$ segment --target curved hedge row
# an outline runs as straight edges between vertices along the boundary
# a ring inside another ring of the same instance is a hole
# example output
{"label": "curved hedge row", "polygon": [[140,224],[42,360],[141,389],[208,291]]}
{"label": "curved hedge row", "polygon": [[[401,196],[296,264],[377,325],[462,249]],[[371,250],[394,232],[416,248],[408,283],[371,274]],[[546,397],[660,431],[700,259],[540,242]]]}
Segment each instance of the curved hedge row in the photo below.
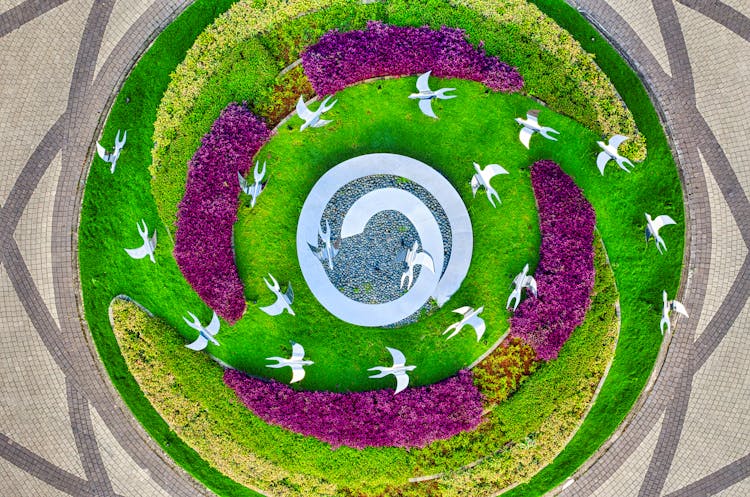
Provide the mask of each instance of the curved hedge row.
{"label": "curved hedge row", "polygon": [[512,318],[510,335],[521,338],[532,345],[539,359],[548,360],[556,358],[560,349],[573,331],[583,320],[590,303],[590,297],[594,282],[593,245],[595,221],[594,211],[575,182],[552,161],[544,160],[535,163],[531,168],[531,178],[539,213],[540,230],[542,237],[539,262],[534,275],[537,283],[539,298],[529,298],[522,302]]}
{"label": "curved hedge row", "polygon": [[238,172],[244,175],[252,166],[252,158],[272,134],[263,121],[252,114],[246,107],[236,104],[230,104],[213,125],[210,133],[203,138],[201,146],[190,161],[185,195],[179,206],[177,229],[175,239],[174,256],[185,278],[202,299],[219,315],[232,324],[241,317],[246,307],[242,282],[239,277],[235,263],[232,237],[233,227],[237,219],[237,211],[240,188],[237,177]]}
{"label": "curved hedge row", "polygon": [[369,21],[366,29],[343,32],[332,30],[323,35],[317,43],[304,50],[302,60],[306,75],[318,95],[332,94],[348,86],[367,79],[386,76],[401,76],[423,73],[431,70],[435,77],[467,79],[481,83],[494,91],[513,92],[520,91],[523,86],[523,80],[517,70],[495,57],[488,56],[481,47],[476,48],[466,41],[464,30],[443,26],[436,31],[427,27],[418,28],[393,26],[376,21]]}
{"label": "curved hedge row", "polygon": [[250,377],[239,371],[227,370],[224,375],[224,381],[251,411],[265,421],[304,435],[312,436],[330,444],[333,450],[343,445],[359,449],[367,447],[399,447],[404,448],[423,447],[430,442],[451,437],[461,432],[472,430],[479,425],[482,412],[482,397],[472,381],[471,373],[463,369],[458,375],[428,386],[409,388],[396,395],[390,390],[374,390],[363,392],[339,393],[320,391],[296,391],[287,385],[274,380],[268,381]]}

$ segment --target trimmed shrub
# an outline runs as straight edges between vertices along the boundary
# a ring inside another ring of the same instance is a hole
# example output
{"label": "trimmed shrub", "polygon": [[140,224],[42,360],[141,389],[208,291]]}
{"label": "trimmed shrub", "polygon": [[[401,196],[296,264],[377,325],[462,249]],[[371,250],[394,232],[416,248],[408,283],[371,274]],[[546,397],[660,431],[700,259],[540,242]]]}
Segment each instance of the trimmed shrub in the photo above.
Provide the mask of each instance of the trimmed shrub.
{"label": "trimmed shrub", "polygon": [[236,322],[242,315],[246,307],[243,286],[236,269],[232,239],[233,226],[237,218],[238,201],[240,190],[237,173],[245,174],[251,167],[253,157],[270,136],[270,131],[262,120],[253,115],[245,106],[231,103],[217,119],[189,164],[185,195],[179,205],[174,255],[180,269],[188,282],[208,306],[230,323]]}
{"label": "trimmed shrub", "polygon": [[535,162],[531,169],[531,180],[538,206],[541,237],[540,260],[535,273],[539,298],[529,297],[520,305],[512,318],[510,335],[522,338],[533,347],[539,359],[548,360],[556,358],[559,351],[574,329],[582,323],[590,303],[590,296],[594,283],[594,252],[593,245],[595,218],[593,209],[573,180],[554,162],[547,160]]}
{"label": "trimmed shrub", "polygon": [[435,440],[449,438],[458,433],[476,428],[479,424],[482,411],[482,396],[474,385],[470,371],[462,370],[456,376],[430,386],[409,388],[395,396],[391,390],[342,393],[319,391],[296,391],[287,385],[273,380],[268,381],[250,377],[239,371],[227,370],[224,376],[225,383],[234,390],[245,405],[263,420],[302,434],[312,436],[329,443],[334,448],[344,445],[360,449],[367,447],[422,447]]}
{"label": "trimmed shrub", "polygon": [[376,21],[369,21],[366,29],[343,32],[334,29],[323,35],[318,43],[309,47],[302,55],[303,67],[308,78],[318,95],[332,94],[352,84],[375,77],[411,75],[431,70],[436,77],[465,79],[479,82],[496,91],[515,92],[522,88],[523,80],[516,69],[494,57],[488,56],[481,47],[475,48],[467,41],[463,30],[442,26],[438,31],[427,27],[414,28],[393,26]]}

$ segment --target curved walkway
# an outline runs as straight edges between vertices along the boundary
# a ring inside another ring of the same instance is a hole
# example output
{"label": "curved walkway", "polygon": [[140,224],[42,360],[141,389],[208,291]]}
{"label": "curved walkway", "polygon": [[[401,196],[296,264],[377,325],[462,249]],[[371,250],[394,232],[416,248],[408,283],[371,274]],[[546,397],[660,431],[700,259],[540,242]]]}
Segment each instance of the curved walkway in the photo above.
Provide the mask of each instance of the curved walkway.
{"label": "curved walkway", "polygon": [[[133,62],[154,36],[186,6],[179,0],[0,0],[0,239],[0,320],[3,334],[0,379],[0,495],[17,496],[173,496],[211,495],[208,491],[172,463],[133,419],[109,382],[79,316],[78,285],[75,267],[75,232],[81,189],[103,114]],[[561,491],[564,496],[750,496],[750,322],[748,254],[750,239],[750,139],[750,4],[745,0],[571,0],[630,60],[641,73],[662,112],[682,168],[689,222],[689,261],[681,297],[692,317],[679,321],[659,374],[654,378],[643,401],[614,440]]]}

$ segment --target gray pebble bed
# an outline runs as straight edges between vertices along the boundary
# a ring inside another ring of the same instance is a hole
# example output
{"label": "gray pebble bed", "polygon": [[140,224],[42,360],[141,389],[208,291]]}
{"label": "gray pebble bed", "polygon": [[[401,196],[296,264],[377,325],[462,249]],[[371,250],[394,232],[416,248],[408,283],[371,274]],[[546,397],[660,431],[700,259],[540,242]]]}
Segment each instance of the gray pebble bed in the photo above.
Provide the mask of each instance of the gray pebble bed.
{"label": "gray pebble bed", "polygon": [[[327,263],[323,265],[332,283],[346,296],[356,301],[366,303],[384,303],[392,301],[404,294],[406,290],[400,288],[401,277],[407,267],[403,259],[406,249],[419,239],[416,229],[402,213],[385,209],[372,217],[362,234],[342,240],[340,250],[334,261],[334,269],[330,270]],[[321,228],[325,229],[325,220],[329,221],[333,240],[338,238],[344,216],[357,199],[374,190],[384,188],[397,188],[413,194],[425,204],[434,215],[442,234],[444,249],[444,265],[440,272],[445,271],[451,252],[451,232],[447,216],[435,198],[423,187],[404,178],[388,175],[375,175],[357,179],[340,188],[329,201],[324,210]],[[397,327],[417,321],[420,316],[433,308],[434,302],[430,301],[412,315],[388,327]],[[414,276],[415,282],[422,267],[415,265]]]}

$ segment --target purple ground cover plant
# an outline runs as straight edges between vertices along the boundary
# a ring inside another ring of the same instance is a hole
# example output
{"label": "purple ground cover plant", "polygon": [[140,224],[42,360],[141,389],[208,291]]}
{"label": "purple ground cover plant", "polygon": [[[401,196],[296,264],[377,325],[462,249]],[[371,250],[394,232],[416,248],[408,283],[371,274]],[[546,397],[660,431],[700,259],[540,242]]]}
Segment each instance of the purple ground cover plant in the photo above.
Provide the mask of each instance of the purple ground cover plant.
{"label": "purple ground cover plant", "polygon": [[405,448],[422,447],[435,440],[448,438],[461,432],[474,429],[481,422],[482,396],[472,381],[472,374],[465,370],[446,380],[427,386],[408,388],[396,395],[390,390],[378,390],[362,392],[338,393],[322,391],[296,391],[287,385],[273,380],[263,380],[250,377],[239,371],[228,369],[224,375],[224,382],[235,391],[244,404],[263,420],[301,434],[315,437],[330,444],[334,449],[343,445],[356,448],[392,446]]}
{"label": "purple ground cover plant", "polygon": [[373,77],[413,75],[431,70],[435,77],[468,79],[479,82],[496,91],[511,92],[519,91],[523,85],[523,79],[516,69],[494,57],[487,55],[482,45],[476,48],[467,41],[464,30],[442,26],[438,31],[427,27],[401,27],[388,25],[378,21],[369,21],[366,29],[343,32],[332,30],[322,36],[318,43],[307,48],[301,56],[305,73],[318,95],[332,94],[350,85]]}
{"label": "purple ground cover plant", "polygon": [[209,307],[230,323],[236,322],[243,314],[246,306],[242,284],[235,265],[232,237],[233,226],[236,220],[240,189],[237,176],[238,171],[244,175],[251,166],[253,157],[270,136],[270,131],[262,120],[253,114],[243,105],[232,103],[225,108],[210,130],[203,138],[200,146],[189,163],[185,194],[179,205],[174,255],[179,267],[187,281]]}
{"label": "purple ground cover plant", "polygon": [[539,299],[529,296],[518,308],[510,321],[511,325],[510,335],[523,339],[534,348],[538,359],[549,360],[556,358],[559,351],[574,329],[582,323],[591,301],[590,297],[595,277],[593,240],[595,223],[595,212],[573,180],[553,161],[543,160],[535,163],[531,169],[531,180],[538,208],[541,235],[540,260],[534,276],[537,282]]}

